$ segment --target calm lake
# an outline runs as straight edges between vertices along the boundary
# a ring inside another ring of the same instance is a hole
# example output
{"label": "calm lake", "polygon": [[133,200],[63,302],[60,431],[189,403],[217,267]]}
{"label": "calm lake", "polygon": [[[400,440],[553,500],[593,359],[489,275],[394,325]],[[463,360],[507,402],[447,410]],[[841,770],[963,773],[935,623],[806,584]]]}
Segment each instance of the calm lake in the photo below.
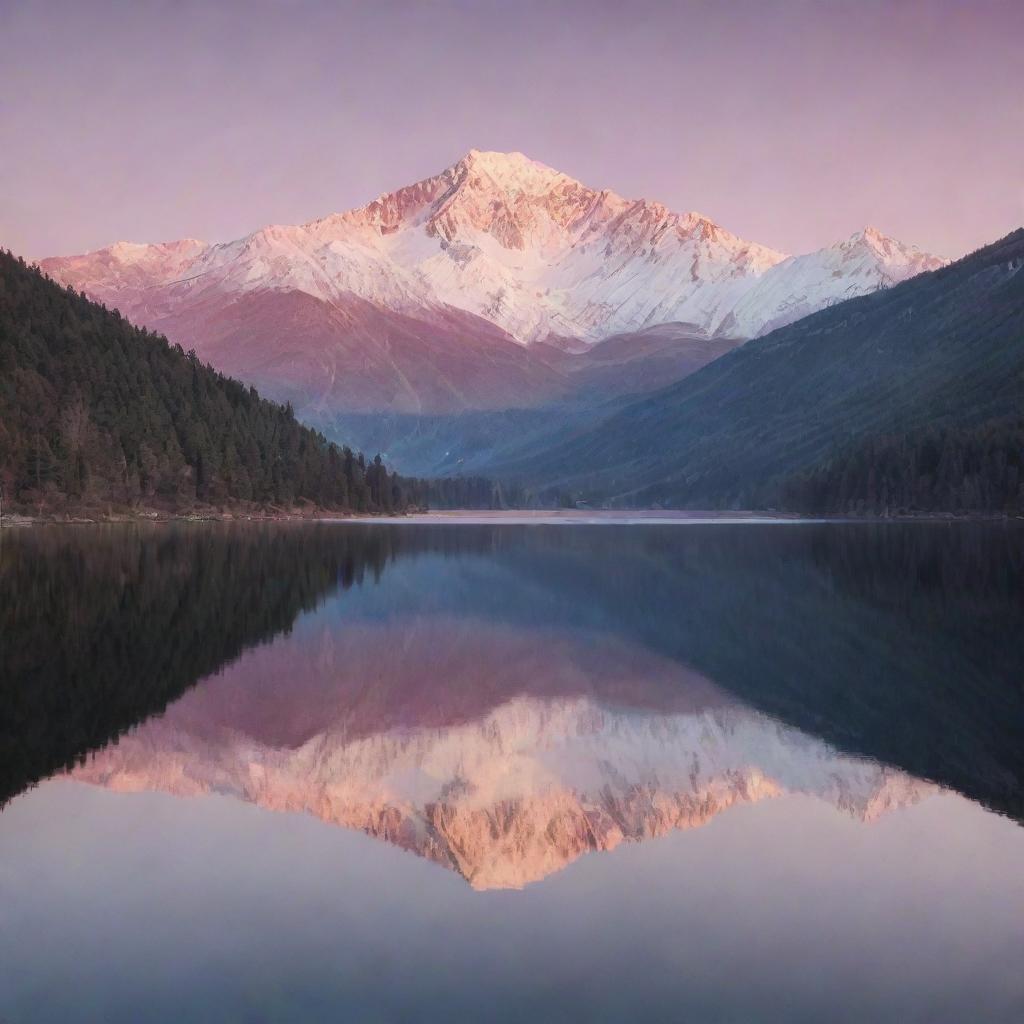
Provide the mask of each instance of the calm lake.
{"label": "calm lake", "polygon": [[2,531],[0,560],[0,1022],[33,1022],[620,1022],[1018,1022],[1024,1019],[1024,535],[1021,524],[663,522],[357,523],[58,527]]}

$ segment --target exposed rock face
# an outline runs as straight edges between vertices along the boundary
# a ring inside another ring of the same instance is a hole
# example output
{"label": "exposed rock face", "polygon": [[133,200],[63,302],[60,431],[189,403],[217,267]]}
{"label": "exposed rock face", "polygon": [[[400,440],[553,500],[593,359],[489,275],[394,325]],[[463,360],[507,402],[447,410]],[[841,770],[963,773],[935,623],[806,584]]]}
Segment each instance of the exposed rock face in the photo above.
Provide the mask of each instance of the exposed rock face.
{"label": "exposed rock face", "polygon": [[423,618],[397,626],[365,626],[346,634],[353,642],[341,644],[326,629],[314,642],[289,640],[252,652],[75,772],[73,777],[119,790],[157,789],[182,795],[222,792],[269,809],[310,813],[326,822],[356,828],[455,870],[476,888],[516,888],[543,878],[583,854],[705,823],[729,807],[789,793],[813,794],[864,822],[918,799],[934,788],[894,770],[837,753],[821,742],[736,704],[709,682],[678,665],[618,641],[558,633],[539,633],[444,618]]}
{"label": "exposed rock face", "polygon": [[536,405],[566,392],[566,381],[541,357],[528,357],[520,348],[539,341],[570,349],[666,323],[683,323],[710,337],[749,338],[830,304],[941,265],[943,261],[869,231],[831,248],[797,258],[739,238],[701,215],[673,213],[657,202],[625,199],[608,190],[595,190],[520,154],[472,152],[441,174],[378,198],[364,207],[298,226],[269,226],[232,242],[209,245],[193,240],[153,245],[119,243],[94,253],[43,260],[46,272],[201,354],[220,368],[312,410],[432,412]]}

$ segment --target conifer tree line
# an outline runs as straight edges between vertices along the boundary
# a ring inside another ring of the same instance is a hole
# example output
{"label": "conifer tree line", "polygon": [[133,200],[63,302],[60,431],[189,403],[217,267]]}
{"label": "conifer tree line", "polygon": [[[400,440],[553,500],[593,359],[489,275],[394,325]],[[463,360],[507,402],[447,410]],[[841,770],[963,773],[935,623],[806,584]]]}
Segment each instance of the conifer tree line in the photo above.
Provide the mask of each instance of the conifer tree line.
{"label": "conifer tree line", "polygon": [[783,505],[802,511],[826,513],[859,512],[884,515],[915,512],[990,513],[1024,515],[1024,416],[999,417],[971,426],[930,426],[907,432],[872,436],[842,451],[810,471],[786,482]]}
{"label": "conifer tree line", "polygon": [[9,508],[52,513],[140,507],[178,511],[198,507],[284,509],[307,505],[329,510],[363,513],[403,512],[428,505],[489,504],[495,497],[493,485],[483,480],[420,481],[391,473],[378,456],[370,460],[297,422],[292,408],[261,398],[257,391],[225,376],[158,334],[133,326],[118,313],[52,281],[8,252],[0,252],[0,485]]}

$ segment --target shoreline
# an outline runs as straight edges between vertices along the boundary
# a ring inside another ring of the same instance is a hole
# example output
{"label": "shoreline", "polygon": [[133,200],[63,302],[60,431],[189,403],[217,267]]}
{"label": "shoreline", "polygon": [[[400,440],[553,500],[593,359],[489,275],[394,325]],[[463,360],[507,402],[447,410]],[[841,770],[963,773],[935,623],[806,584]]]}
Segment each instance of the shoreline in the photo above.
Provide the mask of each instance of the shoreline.
{"label": "shoreline", "polygon": [[506,510],[440,510],[414,514],[404,517],[382,516],[372,517],[371,522],[383,525],[417,522],[426,525],[617,525],[621,526],[690,525],[754,525],[761,524],[792,525],[916,523],[1024,522],[1024,517],[997,513],[972,513],[968,514],[936,513],[895,516],[875,516],[851,514],[816,515],[777,512],[705,510],[610,510]]}
{"label": "shoreline", "polygon": [[614,525],[627,526],[660,525],[706,525],[908,523],[1023,522],[1024,517],[1003,513],[924,513],[883,516],[858,514],[809,515],[800,513],[722,510],[614,509],[574,510],[497,510],[448,509],[412,511],[403,514],[335,513],[326,510],[277,512],[236,512],[212,511],[175,513],[151,510],[97,515],[34,516],[6,511],[0,519],[0,529],[53,526],[168,524],[185,522],[250,523],[304,522],[329,524],[354,522],[387,525]]}
{"label": "shoreline", "polygon": [[[379,518],[381,514],[369,513],[345,513],[318,509],[312,512],[305,510],[271,512],[217,511],[168,512],[151,510],[102,514],[47,514],[34,516],[21,513],[5,512],[0,520],[0,528],[10,528],[41,526],[165,524],[175,522],[222,522],[231,523],[254,522],[288,522],[361,521]],[[399,518],[401,513],[388,513],[388,517]],[[417,513],[406,513],[409,517]]]}

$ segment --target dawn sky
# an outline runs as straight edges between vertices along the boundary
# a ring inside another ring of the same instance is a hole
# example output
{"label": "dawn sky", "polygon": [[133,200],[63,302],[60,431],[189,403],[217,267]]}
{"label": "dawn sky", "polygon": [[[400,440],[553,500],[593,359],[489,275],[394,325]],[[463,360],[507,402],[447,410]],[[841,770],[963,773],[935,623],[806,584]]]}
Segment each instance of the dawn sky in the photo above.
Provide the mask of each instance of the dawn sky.
{"label": "dawn sky", "polygon": [[868,224],[931,251],[956,257],[1024,223],[1024,3],[735,2],[731,3],[524,2],[322,3],[294,1],[236,3],[0,2],[0,245],[31,258],[94,249],[116,240],[229,239],[271,222],[296,223],[362,204],[375,195],[437,172],[472,148],[521,151],[594,186],[661,201],[675,210],[697,209],[741,236],[796,253],[829,244]]}

